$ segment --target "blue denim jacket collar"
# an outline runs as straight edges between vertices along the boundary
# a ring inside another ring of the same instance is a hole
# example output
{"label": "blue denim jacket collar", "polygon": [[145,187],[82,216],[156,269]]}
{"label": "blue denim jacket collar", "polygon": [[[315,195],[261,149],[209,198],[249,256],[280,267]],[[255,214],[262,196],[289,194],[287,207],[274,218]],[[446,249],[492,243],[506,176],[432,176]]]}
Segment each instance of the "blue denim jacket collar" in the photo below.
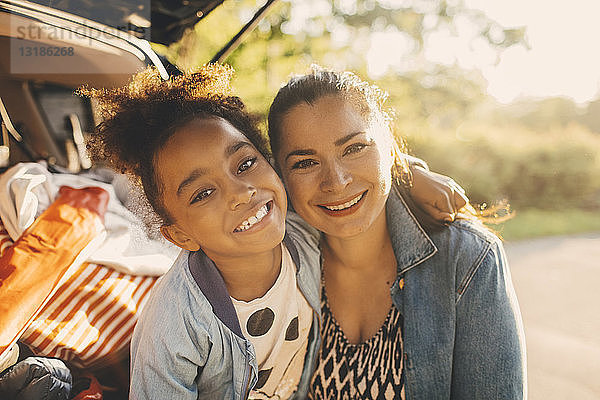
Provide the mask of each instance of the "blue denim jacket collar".
{"label": "blue denim jacket collar", "polygon": [[[386,205],[386,214],[388,222],[388,230],[392,243],[399,243],[403,245],[394,247],[397,263],[398,275],[402,274],[423,262],[437,253],[438,250],[429,236],[425,232],[400,195],[397,187],[393,186]],[[390,221],[404,221],[400,224],[396,223],[390,223]]]}
{"label": "blue denim jacket collar", "polygon": [[[216,266],[212,260],[201,250],[190,252],[188,258],[188,263],[191,274],[194,280],[204,295],[211,305],[216,316],[233,332],[241,338],[244,338],[241,329],[237,315],[224,281]],[[298,272],[301,266],[300,259],[296,247],[287,233],[283,241],[291,256]]]}

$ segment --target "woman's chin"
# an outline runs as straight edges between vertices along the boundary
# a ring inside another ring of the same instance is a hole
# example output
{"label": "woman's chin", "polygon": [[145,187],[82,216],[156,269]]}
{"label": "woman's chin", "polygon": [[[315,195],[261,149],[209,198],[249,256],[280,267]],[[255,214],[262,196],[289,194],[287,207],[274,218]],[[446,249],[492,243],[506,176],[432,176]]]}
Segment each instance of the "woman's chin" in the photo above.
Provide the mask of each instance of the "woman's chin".
{"label": "woman's chin", "polygon": [[341,239],[351,239],[358,236],[362,234],[368,230],[369,224],[355,224],[350,223],[346,224],[340,224],[325,226],[320,230],[328,236]]}

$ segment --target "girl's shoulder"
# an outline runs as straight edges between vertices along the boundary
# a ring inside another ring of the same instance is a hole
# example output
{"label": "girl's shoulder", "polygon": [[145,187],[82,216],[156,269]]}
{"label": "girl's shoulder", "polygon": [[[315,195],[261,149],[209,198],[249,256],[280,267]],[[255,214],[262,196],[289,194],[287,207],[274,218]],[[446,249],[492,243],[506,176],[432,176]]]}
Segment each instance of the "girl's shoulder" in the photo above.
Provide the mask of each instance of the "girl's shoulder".
{"label": "girl's shoulder", "polygon": [[189,251],[182,250],[171,268],[160,278],[152,289],[147,302],[143,307],[135,331],[145,331],[153,337],[157,337],[163,334],[171,334],[179,329],[187,330],[189,326],[196,326],[198,335],[203,331],[210,331],[209,327],[214,323],[214,316],[210,304],[191,276],[188,263]]}

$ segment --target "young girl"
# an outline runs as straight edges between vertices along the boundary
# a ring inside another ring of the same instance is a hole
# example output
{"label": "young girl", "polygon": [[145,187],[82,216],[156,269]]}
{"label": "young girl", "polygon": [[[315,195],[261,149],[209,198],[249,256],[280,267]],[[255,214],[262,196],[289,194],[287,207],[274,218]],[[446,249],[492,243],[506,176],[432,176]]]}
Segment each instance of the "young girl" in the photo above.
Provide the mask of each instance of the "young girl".
{"label": "young girl", "polygon": [[239,99],[229,94],[230,68],[215,66],[205,66],[200,72],[162,81],[157,72],[148,70],[136,75],[128,86],[113,90],[83,90],[84,94],[98,99],[105,117],[91,143],[95,158],[139,178],[149,202],[162,220],[161,234],[183,250],[172,268],[156,285],[135,329],[131,350],[131,399],[177,399],[272,398],[306,397],[320,342],[320,267],[317,234],[291,212],[286,218],[287,202],[283,185],[267,160],[265,141]]}

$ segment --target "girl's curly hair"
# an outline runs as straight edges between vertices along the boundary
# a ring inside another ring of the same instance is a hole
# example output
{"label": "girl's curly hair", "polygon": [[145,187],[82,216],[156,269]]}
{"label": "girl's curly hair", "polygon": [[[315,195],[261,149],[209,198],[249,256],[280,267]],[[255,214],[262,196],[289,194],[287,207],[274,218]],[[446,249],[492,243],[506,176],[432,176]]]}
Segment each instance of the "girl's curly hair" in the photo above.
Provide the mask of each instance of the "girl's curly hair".
{"label": "girl's curly hair", "polygon": [[155,68],[149,68],[133,76],[127,86],[111,89],[97,89],[85,87],[78,89],[78,94],[96,100],[100,110],[101,122],[88,142],[88,148],[94,161],[105,165],[120,172],[133,175],[141,184],[148,200],[154,210],[166,225],[174,222],[161,201],[161,186],[158,180],[154,166],[155,157],[158,151],[180,127],[197,118],[223,118],[244,134],[265,157],[269,158],[267,143],[257,126],[257,119],[247,112],[243,103],[239,97],[232,95],[231,84],[233,68],[216,64],[206,65],[194,73],[187,73],[164,80]]}

